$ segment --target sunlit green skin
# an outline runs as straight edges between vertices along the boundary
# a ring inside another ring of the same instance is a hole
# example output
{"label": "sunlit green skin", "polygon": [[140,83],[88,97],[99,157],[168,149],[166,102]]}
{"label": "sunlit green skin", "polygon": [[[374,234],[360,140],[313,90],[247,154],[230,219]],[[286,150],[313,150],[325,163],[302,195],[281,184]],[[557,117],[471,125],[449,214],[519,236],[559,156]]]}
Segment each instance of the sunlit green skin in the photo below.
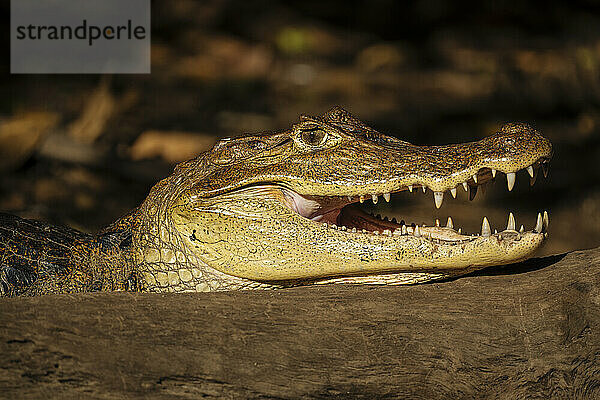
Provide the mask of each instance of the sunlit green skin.
{"label": "sunlit green skin", "polygon": [[[98,290],[183,291],[203,291],[280,288],[299,285],[346,282],[377,284],[413,283],[463,274],[482,267],[509,263],[529,258],[545,238],[543,232],[505,233],[501,240],[496,236],[472,238],[460,244],[441,244],[422,237],[373,235],[336,230],[300,215],[283,204],[281,190],[258,190],[258,186],[285,187],[304,196],[371,196],[405,189],[407,185],[424,185],[434,191],[446,191],[466,181],[475,184],[471,177],[484,167],[507,173],[525,168],[543,157],[550,158],[553,150],[549,141],[526,124],[507,124],[499,132],[478,142],[440,146],[417,146],[376,132],[340,108],[335,108],[318,118],[302,117],[300,122],[285,132],[250,135],[220,141],[213,149],[177,166],[172,175],[156,184],[140,207],[101,233],[106,239],[118,235],[120,256],[113,266],[122,280],[105,285]],[[34,294],[62,291],[39,280],[19,293]],[[316,129],[326,132],[324,140],[317,145],[308,144],[303,135]],[[91,251],[96,264],[101,265],[105,253],[102,249]],[[63,291],[92,291],[83,283],[74,290],[72,285]]]}

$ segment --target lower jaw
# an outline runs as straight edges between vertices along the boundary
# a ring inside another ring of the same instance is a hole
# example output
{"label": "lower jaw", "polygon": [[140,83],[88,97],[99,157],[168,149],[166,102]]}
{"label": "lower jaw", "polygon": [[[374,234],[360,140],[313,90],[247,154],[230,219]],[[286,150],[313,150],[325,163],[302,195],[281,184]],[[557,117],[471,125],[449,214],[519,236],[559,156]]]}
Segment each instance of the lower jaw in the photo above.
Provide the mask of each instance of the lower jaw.
{"label": "lower jaw", "polygon": [[[359,208],[357,204],[350,204],[339,209],[333,210],[323,215],[317,223],[325,225],[332,231],[344,231],[342,236],[351,240],[355,235],[364,236],[379,237],[383,244],[390,248],[395,246],[404,253],[408,250],[414,257],[402,262],[403,268],[398,269],[404,277],[407,272],[429,271],[427,273],[439,272],[454,275],[461,275],[480,268],[496,265],[503,265],[521,261],[532,256],[542,244],[547,236],[548,217],[546,213],[538,215],[537,224],[530,230],[518,229],[511,213],[507,228],[500,232],[491,231],[486,219],[485,227],[480,234],[467,235],[453,228],[451,218],[445,227],[437,223],[433,226],[410,224],[381,218],[368,214]],[[388,279],[398,279],[397,275]]]}
{"label": "lower jaw", "polygon": [[[394,284],[414,283],[466,274],[472,271],[490,266],[510,264],[530,258],[544,241],[544,234],[528,232],[503,232],[486,237],[476,237],[463,241],[451,241],[435,238],[436,234],[430,235],[435,227],[425,228],[420,236],[410,233],[399,235],[396,230],[393,234],[353,233],[338,226],[321,224],[320,229],[316,230],[308,242],[303,234],[299,241],[307,246],[307,251],[311,256],[299,258],[307,260],[296,267],[298,271],[292,271],[286,276],[280,275],[273,280],[323,280],[323,283],[351,283]],[[322,253],[317,252],[322,247],[314,243],[328,244]],[[294,249],[298,249],[298,243],[294,243]]]}

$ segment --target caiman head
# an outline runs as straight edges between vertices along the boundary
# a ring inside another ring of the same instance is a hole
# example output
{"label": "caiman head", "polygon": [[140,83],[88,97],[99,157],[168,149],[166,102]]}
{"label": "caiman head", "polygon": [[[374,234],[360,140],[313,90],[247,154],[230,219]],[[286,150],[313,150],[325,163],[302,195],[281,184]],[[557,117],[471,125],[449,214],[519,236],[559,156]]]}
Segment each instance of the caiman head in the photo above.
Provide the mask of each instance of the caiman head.
{"label": "caiman head", "polygon": [[515,262],[530,257],[547,237],[547,213],[540,214],[532,230],[518,229],[511,213],[506,230],[494,234],[484,217],[481,234],[466,235],[454,228],[450,218],[445,226],[422,226],[378,218],[363,212],[356,203],[386,201],[395,193],[417,190],[433,192],[434,204],[439,208],[447,191],[455,197],[458,190],[475,190],[501,173],[505,174],[509,191],[514,186],[516,173],[525,168],[533,180],[541,169],[545,172],[553,151],[550,142],[530,126],[523,124],[506,124],[498,133],[477,142],[436,146],[419,146],[379,133],[340,108],[335,108],[320,117],[303,117],[291,129],[283,132],[251,135],[222,140],[211,150],[177,167],[174,174],[156,186],[138,212],[141,223],[134,240],[144,284],[148,290],[216,290],[283,287],[304,284],[342,282],[396,284],[411,283],[463,274],[478,268]]}

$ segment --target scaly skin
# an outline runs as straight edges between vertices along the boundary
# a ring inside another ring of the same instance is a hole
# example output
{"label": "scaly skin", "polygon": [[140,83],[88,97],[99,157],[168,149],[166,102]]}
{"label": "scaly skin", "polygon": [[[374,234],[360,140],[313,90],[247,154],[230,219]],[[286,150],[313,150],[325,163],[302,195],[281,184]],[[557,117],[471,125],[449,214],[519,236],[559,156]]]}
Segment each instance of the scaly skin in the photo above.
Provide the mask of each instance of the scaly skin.
{"label": "scaly skin", "polygon": [[505,231],[495,234],[487,231],[485,221],[481,235],[462,235],[451,227],[404,225],[366,215],[353,204],[363,199],[389,199],[390,193],[427,188],[434,192],[439,206],[444,192],[470,187],[473,195],[477,186],[491,180],[498,170],[509,175],[531,166],[530,175],[553,156],[550,142],[526,124],[507,124],[499,132],[478,142],[439,146],[417,146],[377,132],[338,107],[317,118],[302,116],[300,122],[285,132],[244,136],[220,141],[213,149],[177,166],[172,175],[156,184],[140,207],[96,236],[85,235],[65,228],[50,228],[38,223],[7,216],[0,219],[0,242],[1,247],[0,291],[5,295],[57,293],[98,290],[181,291],[203,291],[281,288],[300,285],[336,283],[389,284],[414,283],[460,275],[486,266],[507,264],[529,258],[547,237],[547,215],[540,216],[533,231],[517,231],[511,222]]}

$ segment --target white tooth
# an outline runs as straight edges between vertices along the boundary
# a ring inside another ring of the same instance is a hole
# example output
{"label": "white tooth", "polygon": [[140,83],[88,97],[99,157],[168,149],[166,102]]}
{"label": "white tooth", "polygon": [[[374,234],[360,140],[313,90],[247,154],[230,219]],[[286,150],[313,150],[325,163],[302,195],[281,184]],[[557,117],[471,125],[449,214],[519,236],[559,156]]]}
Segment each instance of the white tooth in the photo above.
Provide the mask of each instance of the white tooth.
{"label": "white tooth", "polygon": [[459,233],[457,234],[462,234],[462,228],[459,228],[457,232]]}
{"label": "white tooth", "polygon": [[389,193],[384,193],[383,196],[386,202],[390,202],[391,194]]}
{"label": "white tooth", "polygon": [[367,230],[366,229],[362,229],[361,233],[362,232],[363,233],[367,233]]}
{"label": "white tooth", "polygon": [[452,229],[453,229],[453,222],[451,217],[448,217],[447,223],[446,227]]}
{"label": "white tooth", "polygon": [[494,234],[497,234],[498,233],[497,229],[494,229]]}
{"label": "white tooth", "polygon": [[330,226],[334,229],[337,229],[338,228],[337,225],[333,224]]}
{"label": "white tooth", "polygon": [[527,166],[527,171],[532,179],[534,176],[534,171],[533,166],[529,166],[528,168]]}
{"label": "white tooth", "polygon": [[486,216],[483,219],[481,232],[481,236],[485,237],[489,237],[491,235],[491,231],[489,223]]}
{"label": "white tooth", "polygon": [[497,171],[495,169],[491,169],[491,173],[493,178],[495,178]]}
{"label": "white tooth", "polygon": [[348,201],[352,202],[353,199],[352,196],[347,196],[348,200]]}
{"label": "white tooth", "polygon": [[521,224],[519,232],[522,233],[524,233],[524,226],[522,225]]}
{"label": "white tooth", "polygon": [[422,188],[423,193],[426,193],[427,189],[427,187],[423,185]]}
{"label": "white tooth", "polygon": [[507,183],[509,192],[510,190],[511,192],[513,188],[515,183],[516,175],[515,173],[511,172],[510,172],[506,174],[507,178]]}
{"label": "white tooth", "polygon": [[434,196],[435,204],[436,208],[440,208],[443,202],[443,192],[434,192]]}
{"label": "white tooth", "polygon": [[508,214],[510,215],[509,216],[506,230],[515,230],[516,225],[514,216],[512,212]]}
{"label": "white tooth", "polygon": [[402,225],[401,230],[402,235],[406,235],[407,233],[407,229],[406,225]]}
{"label": "white tooth", "polygon": [[347,230],[347,227],[346,226],[342,226],[341,225],[340,230],[345,231]]}
{"label": "white tooth", "polygon": [[389,229],[386,229],[382,232],[384,235],[391,236],[391,231]]}
{"label": "white tooth", "polygon": [[360,195],[359,198],[360,203],[364,203],[364,196],[362,195]]}
{"label": "white tooth", "polygon": [[472,176],[473,179],[476,184],[477,182],[477,175],[476,174]]}
{"label": "white tooth", "polygon": [[440,226],[440,222],[439,219],[436,219],[435,222],[435,226],[438,227]]}
{"label": "white tooth", "polygon": [[408,185],[408,189],[410,193],[411,192],[412,194],[413,189],[413,185]]}
{"label": "white tooth", "polygon": [[419,237],[421,236],[420,229],[418,225],[416,225],[416,226],[413,233],[414,236]]}
{"label": "white tooth", "polygon": [[539,213],[538,212],[537,218],[536,225],[534,229],[534,232],[538,233],[542,233],[543,223],[542,215]]}
{"label": "white tooth", "polygon": [[398,235],[402,235],[401,229],[397,229],[395,230],[394,230],[392,234],[398,236]]}
{"label": "white tooth", "polygon": [[463,182],[462,185],[464,189],[465,192],[468,192],[468,186],[467,182]]}
{"label": "white tooth", "polygon": [[373,231],[372,233],[375,235],[379,235],[380,234],[379,231]]}
{"label": "white tooth", "polygon": [[374,194],[372,196],[372,200],[373,204],[377,204],[378,200],[378,196]]}
{"label": "white tooth", "polygon": [[356,233],[357,231],[356,227],[353,227],[352,230],[353,233]]}
{"label": "white tooth", "polygon": [[547,211],[544,211],[543,216],[543,227],[544,231],[547,230],[549,223],[549,217]]}
{"label": "white tooth", "polygon": [[457,194],[457,189],[455,188],[451,188],[453,189],[450,189],[451,195],[454,197],[452,198],[456,198]]}

